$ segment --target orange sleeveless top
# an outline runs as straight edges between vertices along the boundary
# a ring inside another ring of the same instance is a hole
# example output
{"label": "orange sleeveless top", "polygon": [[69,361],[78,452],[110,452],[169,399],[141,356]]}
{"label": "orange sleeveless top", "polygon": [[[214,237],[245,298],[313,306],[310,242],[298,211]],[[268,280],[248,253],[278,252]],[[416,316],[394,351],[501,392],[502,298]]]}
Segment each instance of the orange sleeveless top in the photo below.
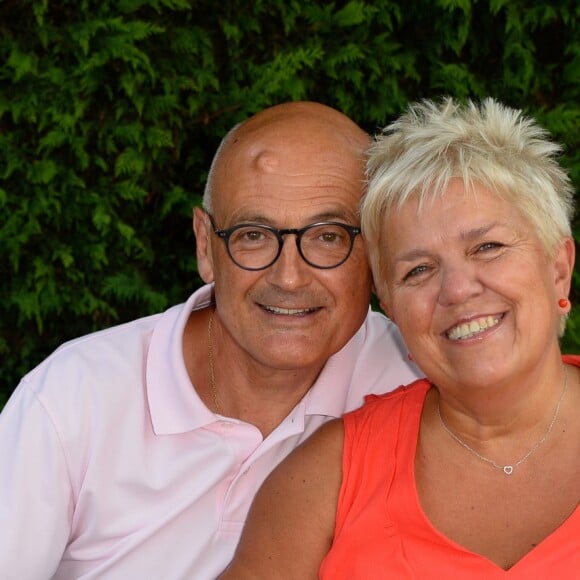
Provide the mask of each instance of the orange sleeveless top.
{"label": "orange sleeveless top", "polygon": [[[343,459],[343,480],[339,498],[333,546],[320,567],[319,578],[323,580],[439,579],[494,580],[542,580],[550,578],[561,580],[580,580],[580,507],[555,531],[507,571],[485,558],[469,551],[445,537],[432,526],[421,509],[414,481],[414,461],[421,414],[425,397],[431,386],[427,380],[421,380],[381,396],[369,395],[364,406],[344,416],[345,435]],[[565,362],[580,366],[580,356],[563,356]]]}

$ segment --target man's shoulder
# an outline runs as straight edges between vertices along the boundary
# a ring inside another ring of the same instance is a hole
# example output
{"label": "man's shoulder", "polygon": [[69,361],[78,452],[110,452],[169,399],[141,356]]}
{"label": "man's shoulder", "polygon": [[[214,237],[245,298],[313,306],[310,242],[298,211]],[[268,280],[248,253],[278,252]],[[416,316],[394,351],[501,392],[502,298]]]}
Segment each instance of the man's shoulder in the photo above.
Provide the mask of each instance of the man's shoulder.
{"label": "man's shoulder", "polygon": [[369,309],[366,319],[365,319],[363,327],[367,327],[367,332],[372,339],[375,333],[379,335],[386,334],[391,335],[399,340],[400,336],[400,333],[396,324],[381,312],[375,310]]}
{"label": "man's shoulder", "polygon": [[402,380],[389,388],[390,391],[397,386],[408,383],[423,376],[419,369],[411,362],[405,342],[396,325],[382,313],[370,310],[366,318],[353,340],[358,346],[353,349],[358,350],[356,358],[356,369],[372,375],[390,380],[395,379]]}
{"label": "man's shoulder", "polygon": [[137,375],[142,375],[152,336],[160,320],[165,317],[177,317],[179,310],[183,305],[177,305],[163,312],[154,314],[103,329],[68,341],[62,344],[51,354],[23,377],[22,382],[38,394],[61,396],[69,387],[77,391],[85,385],[93,385],[97,382],[101,391]]}
{"label": "man's shoulder", "polygon": [[168,341],[179,325],[183,326],[190,311],[196,308],[205,306],[211,295],[211,285],[205,285],[190,296],[187,301],[169,307],[162,312],[155,313],[93,332],[73,339],[63,343],[39,365],[28,373],[27,379],[43,371],[46,367],[57,366],[73,362],[82,365],[92,363],[98,365],[103,365],[114,362],[121,364],[125,362],[131,365],[135,360],[134,356],[140,356],[148,349],[152,334],[156,329],[163,328],[164,341]]}
{"label": "man's shoulder", "polygon": [[73,339],[63,343],[38,366],[29,373],[33,374],[43,367],[49,365],[59,364],[71,359],[83,360],[90,359],[100,359],[103,354],[117,352],[120,347],[123,352],[128,352],[137,344],[142,345],[143,339],[151,333],[162,314],[158,313],[102,329]]}
{"label": "man's shoulder", "polygon": [[409,358],[406,346],[396,325],[380,312],[370,311],[360,328],[345,347],[335,357],[331,357],[323,375],[325,382],[330,384],[329,391],[335,401],[341,388],[345,396],[342,407],[342,413],[360,407],[366,395],[374,393],[378,394],[391,391],[402,385],[409,384],[424,375]]}

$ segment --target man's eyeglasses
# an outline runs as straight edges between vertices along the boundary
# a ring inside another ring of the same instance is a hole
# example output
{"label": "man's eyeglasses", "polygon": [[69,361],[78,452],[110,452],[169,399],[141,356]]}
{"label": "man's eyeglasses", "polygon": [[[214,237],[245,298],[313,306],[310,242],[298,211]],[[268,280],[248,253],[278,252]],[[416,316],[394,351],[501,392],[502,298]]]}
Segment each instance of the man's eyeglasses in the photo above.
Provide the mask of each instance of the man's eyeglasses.
{"label": "man's eyeglasses", "polygon": [[212,225],[214,233],[224,241],[229,255],[233,262],[242,269],[255,271],[268,268],[280,257],[285,235],[292,234],[296,236],[296,243],[300,256],[308,265],[321,269],[330,269],[338,267],[345,262],[351,253],[356,235],[361,233],[361,228],[337,222],[320,222],[311,224],[299,229],[278,229],[261,224],[242,223],[227,229],[218,229],[211,215],[206,212]]}

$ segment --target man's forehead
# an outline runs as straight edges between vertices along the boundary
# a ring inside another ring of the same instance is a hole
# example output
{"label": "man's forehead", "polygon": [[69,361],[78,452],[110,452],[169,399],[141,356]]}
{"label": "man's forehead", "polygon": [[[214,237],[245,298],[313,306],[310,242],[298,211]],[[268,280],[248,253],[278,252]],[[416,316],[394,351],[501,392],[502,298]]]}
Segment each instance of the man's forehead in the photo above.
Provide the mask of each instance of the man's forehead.
{"label": "man's forehead", "polygon": [[364,171],[366,142],[361,139],[358,143],[343,138],[329,131],[309,129],[302,131],[299,125],[292,127],[281,127],[275,132],[272,127],[264,127],[263,130],[241,134],[233,139],[223,150],[219,170],[215,175],[216,179],[220,178],[220,172],[226,174],[230,171],[249,171],[265,175],[281,172],[291,174],[320,172],[324,175],[326,167],[333,168],[344,167],[345,171]]}
{"label": "man's forehead", "polygon": [[270,173],[277,171],[280,165],[280,157],[274,151],[267,149],[257,152],[252,159],[252,164],[258,172]]}
{"label": "man's forehead", "polygon": [[313,115],[307,106],[307,114],[296,114],[296,107],[284,108],[255,117],[238,127],[230,136],[220,153],[220,161],[214,166],[213,181],[214,191],[218,193],[213,201],[214,209],[221,208],[227,215],[249,205],[255,210],[271,205],[295,208],[304,205],[338,206],[351,213],[358,210],[358,204],[364,188],[365,151],[368,143],[366,134],[348,118],[336,111],[325,107],[323,116]]}

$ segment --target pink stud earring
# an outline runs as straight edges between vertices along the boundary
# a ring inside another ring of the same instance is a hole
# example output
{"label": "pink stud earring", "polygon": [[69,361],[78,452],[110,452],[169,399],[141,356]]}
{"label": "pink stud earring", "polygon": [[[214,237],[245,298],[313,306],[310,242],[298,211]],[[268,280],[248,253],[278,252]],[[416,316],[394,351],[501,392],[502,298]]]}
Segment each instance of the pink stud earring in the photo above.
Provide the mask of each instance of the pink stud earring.
{"label": "pink stud earring", "polygon": [[569,304],[569,300],[566,298],[560,298],[558,302],[559,307],[565,309],[563,308],[567,308]]}

